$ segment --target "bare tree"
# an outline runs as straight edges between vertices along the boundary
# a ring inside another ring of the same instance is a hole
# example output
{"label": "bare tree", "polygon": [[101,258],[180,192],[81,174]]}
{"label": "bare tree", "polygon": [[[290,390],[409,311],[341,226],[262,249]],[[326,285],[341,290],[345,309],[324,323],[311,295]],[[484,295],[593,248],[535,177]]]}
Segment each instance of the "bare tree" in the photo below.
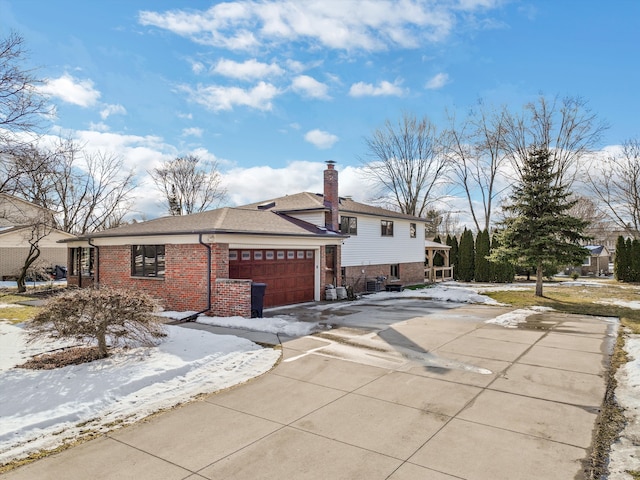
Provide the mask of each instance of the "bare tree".
{"label": "bare tree", "polygon": [[414,115],[404,113],[401,119],[395,124],[388,120],[382,128],[375,130],[371,136],[365,139],[368,162],[365,162],[364,172],[372,179],[379,189],[376,200],[389,202],[403,213],[420,217],[424,216],[432,203],[439,187],[445,182],[448,162],[442,153],[441,136],[428,118],[417,119]]}
{"label": "bare tree", "polygon": [[463,190],[467,200],[472,218],[478,232],[490,229],[494,204],[504,189],[500,184],[500,180],[504,173],[504,167],[508,160],[507,154],[504,148],[504,136],[506,132],[507,116],[506,110],[494,111],[489,110],[480,102],[477,109],[470,114],[468,118],[459,125],[456,125],[455,117],[450,117],[450,127],[446,134],[446,154],[449,158],[452,166],[452,171],[457,183]]}
{"label": "bare tree", "polygon": [[640,238],[640,140],[636,138],[625,141],[622,146],[620,153],[612,155],[606,158],[595,158],[593,168],[588,168],[588,179],[590,188],[593,193],[604,206],[609,216],[618,227],[634,238]]}
{"label": "bare tree", "polygon": [[86,288],[67,292],[52,299],[27,325],[28,339],[34,341],[44,338],[67,338],[90,343],[97,342],[100,358],[108,356],[109,340],[114,344],[131,342],[148,346],[154,345],[154,339],[165,335],[160,319],[152,314],[157,308],[156,302],[147,294],[143,292],[103,287],[99,289]]}
{"label": "bare tree", "polygon": [[43,115],[50,111],[46,97],[37,89],[41,82],[35,75],[34,71],[25,68],[27,53],[24,47],[24,39],[16,33],[11,33],[5,38],[0,40],[0,155],[11,151],[15,146],[17,132],[32,132],[38,129],[44,119]]}
{"label": "bare tree", "polygon": [[29,248],[28,252],[20,269],[17,276],[17,289],[18,293],[24,293],[26,290],[26,283],[27,277],[41,254],[40,245],[41,240],[51,233],[52,229],[51,225],[42,218],[38,219],[32,219],[31,224],[20,228],[23,230],[23,237]]}
{"label": "bare tree", "polygon": [[506,118],[505,139],[505,147],[508,152],[518,176],[522,177],[522,169],[531,150],[536,149],[546,150],[551,154],[557,176],[556,185],[565,185],[570,188],[582,167],[581,163],[587,154],[591,152],[600,140],[602,134],[609,126],[598,119],[588,106],[587,101],[579,97],[565,97],[561,99],[556,96],[550,100],[541,95],[536,102],[527,103],[521,114],[509,114]]}
{"label": "bare tree", "polygon": [[163,195],[170,215],[183,215],[204,211],[222,202],[226,195],[226,190],[222,187],[220,175],[216,161],[205,161],[194,155],[187,155],[167,162],[149,172],[156,185]]}
{"label": "bare tree", "polygon": [[53,148],[31,148],[22,153],[16,162],[28,172],[17,183],[16,191],[20,196],[36,204],[57,212],[57,228],[63,231],[80,235],[118,225],[130,210],[130,196],[135,186],[134,171],[125,169],[123,159],[119,156],[103,152],[87,153],[73,139],[60,139]]}

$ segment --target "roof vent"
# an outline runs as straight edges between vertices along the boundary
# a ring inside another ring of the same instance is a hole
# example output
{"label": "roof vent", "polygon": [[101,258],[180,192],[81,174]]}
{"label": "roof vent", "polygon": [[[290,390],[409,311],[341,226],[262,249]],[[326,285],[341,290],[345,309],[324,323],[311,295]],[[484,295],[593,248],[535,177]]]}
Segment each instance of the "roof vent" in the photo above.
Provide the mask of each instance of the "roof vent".
{"label": "roof vent", "polygon": [[258,206],[257,208],[260,210],[266,210],[272,208],[276,205],[275,201],[273,201],[271,202],[259,205]]}

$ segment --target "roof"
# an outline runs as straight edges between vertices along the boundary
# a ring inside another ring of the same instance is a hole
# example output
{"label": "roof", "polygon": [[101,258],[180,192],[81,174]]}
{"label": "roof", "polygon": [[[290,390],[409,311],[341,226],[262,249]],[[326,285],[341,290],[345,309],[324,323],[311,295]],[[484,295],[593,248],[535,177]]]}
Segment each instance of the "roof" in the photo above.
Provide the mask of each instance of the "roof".
{"label": "roof", "polygon": [[204,212],[180,216],[168,216],[148,221],[130,224],[86,235],[82,238],[100,238],[134,236],[165,235],[194,234],[236,233],[258,235],[301,236],[322,236],[347,237],[277,212],[266,210],[255,210],[226,207]]}
{"label": "roof", "polygon": [[428,248],[446,250],[450,250],[452,247],[448,245],[437,242],[431,241],[425,241],[425,247]]}
{"label": "roof", "polygon": [[[307,192],[303,192],[276,198],[256,203],[245,205],[237,208],[246,209],[255,209],[270,210],[285,213],[291,213],[309,211],[327,210],[330,208],[325,203],[323,194]],[[425,222],[426,219],[383,208],[369,205],[357,202],[347,197],[339,197],[339,211],[342,213],[350,213],[411,220],[418,222]]]}
{"label": "roof", "polygon": [[604,251],[606,256],[607,254],[608,256],[608,251],[605,246],[601,245],[591,245],[583,247],[589,250],[592,256],[601,255]]}

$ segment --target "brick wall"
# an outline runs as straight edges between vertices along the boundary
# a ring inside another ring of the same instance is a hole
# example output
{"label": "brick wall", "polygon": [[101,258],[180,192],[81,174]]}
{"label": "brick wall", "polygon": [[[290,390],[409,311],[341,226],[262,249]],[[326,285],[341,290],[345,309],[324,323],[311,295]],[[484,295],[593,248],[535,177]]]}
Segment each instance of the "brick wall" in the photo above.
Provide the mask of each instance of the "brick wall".
{"label": "brick wall", "polygon": [[[165,244],[166,264],[165,278],[131,277],[131,246],[100,246],[99,251],[99,284],[113,287],[143,291],[159,300],[166,310],[185,311],[199,311],[207,308],[207,249],[199,244],[180,245]],[[212,279],[216,278],[212,269]]]}
{"label": "brick wall", "polygon": [[239,316],[247,318],[251,317],[251,280],[237,279],[217,278],[213,286],[215,292],[211,315],[220,316]]}
{"label": "brick wall", "polygon": [[404,285],[417,284],[424,283],[424,262],[414,262],[412,263],[403,263],[399,264],[399,271],[400,277],[398,282],[392,282],[390,276],[391,264],[370,265],[345,267],[345,277],[343,280],[344,285],[353,287],[353,292],[360,293],[366,291],[366,281],[371,281],[381,276],[387,277],[386,281],[382,283],[382,289],[388,283],[400,283]]}

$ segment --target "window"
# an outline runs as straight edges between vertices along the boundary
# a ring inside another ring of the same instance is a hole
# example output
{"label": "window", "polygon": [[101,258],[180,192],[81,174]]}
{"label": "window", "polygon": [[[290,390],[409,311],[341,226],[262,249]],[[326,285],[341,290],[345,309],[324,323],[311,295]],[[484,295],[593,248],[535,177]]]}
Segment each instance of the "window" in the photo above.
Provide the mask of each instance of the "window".
{"label": "window", "polygon": [[254,260],[262,260],[263,258],[263,252],[261,251],[254,251]]}
{"label": "window", "polygon": [[287,251],[287,259],[294,259],[295,257],[295,252],[293,251]]}
{"label": "window", "polygon": [[390,265],[390,277],[395,279],[399,279],[400,278],[399,269],[399,264],[394,264]]}
{"label": "window", "polygon": [[241,254],[241,260],[245,261],[250,260],[251,260],[251,252],[249,251],[242,251]]}
{"label": "window", "polygon": [[229,260],[232,261],[237,261],[238,259],[238,252],[234,250],[230,250],[229,253]]}
{"label": "window", "polygon": [[341,219],[340,231],[343,233],[353,235],[357,235],[357,217],[342,216]]}
{"label": "window", "polygon": [[165,245],[134,245],[132,248],[132,276],[147,277],[164,278],[165,274]]}
{"label": "window", "polygon": [[93,275],[94,255],[94,248],[90,247],[71,248],[70,268],[69,275],[72,276],[76,276],[80,275],[85,277],[89,277]]}
{"label": "window", "polygon": [[280,260],[284,259],[285,257],[285,252],[283,251],[277,251],[277,259]]}
{"label": "window", "polygon": [[266,260],[273,260],[274,258],[274,251],[266,251],[265,254]]}
{"label": "window", "polygon": [[411,238],[416,238],[416,223],[410,223],[409,227],[410,237]]}
{"label": "window", "polygon": [[312,251],[306,251],[306,258],[309,259],[313,259],[314,257],[314,252]]}
{"label": "window", "polygon": [[381,235],[384,236],[393,236],[393,221],[383,220],[381,222]]}

